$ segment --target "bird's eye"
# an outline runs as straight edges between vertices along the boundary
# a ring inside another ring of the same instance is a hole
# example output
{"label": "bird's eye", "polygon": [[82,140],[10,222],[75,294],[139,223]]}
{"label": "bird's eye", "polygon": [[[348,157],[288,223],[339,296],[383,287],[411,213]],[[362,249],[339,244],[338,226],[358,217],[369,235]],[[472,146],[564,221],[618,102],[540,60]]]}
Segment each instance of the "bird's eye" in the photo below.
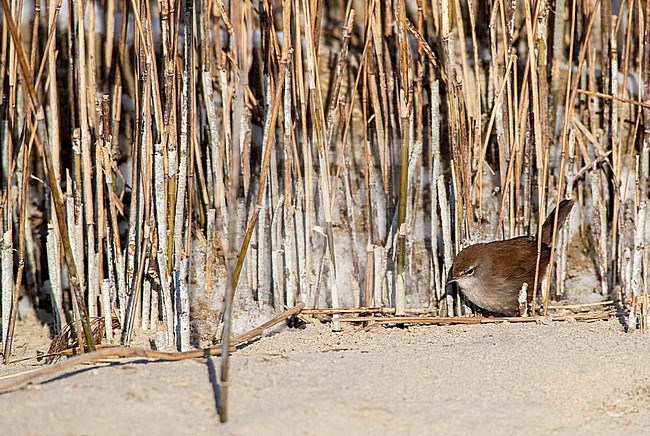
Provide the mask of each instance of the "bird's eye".
{"label": "bird's eye", "polygon": [[471,268],[466,271],[466,275],[468,275],[469,276],[474,274],[474,270],[475,269]]}

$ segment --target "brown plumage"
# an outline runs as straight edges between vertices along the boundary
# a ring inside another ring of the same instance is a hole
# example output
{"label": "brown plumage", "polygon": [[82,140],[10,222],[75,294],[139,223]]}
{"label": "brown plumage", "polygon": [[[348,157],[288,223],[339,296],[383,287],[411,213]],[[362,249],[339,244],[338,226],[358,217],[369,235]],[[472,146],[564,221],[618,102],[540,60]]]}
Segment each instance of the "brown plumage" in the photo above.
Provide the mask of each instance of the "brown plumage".
{"label": "brown plumage", "polygon": [[[496,314],[511,316],[516,315],[519,309],[518,296],[524,282],[528,283],[528,303],[532,300],[537,257],[537,238],[533,236],[524,236],[502,241],[475,244],[464,249],[456,256],[447,284],[456,283],[465,297],[480,308]],[[545,221],[542,227],[540,265],[539,278],[544,275],[548,266],[551,252],[550,247],[555,216],[554,210]],[[557,222],[558,230],[562,227],[575,203],[571,200],[564,200],[559,204]]]}

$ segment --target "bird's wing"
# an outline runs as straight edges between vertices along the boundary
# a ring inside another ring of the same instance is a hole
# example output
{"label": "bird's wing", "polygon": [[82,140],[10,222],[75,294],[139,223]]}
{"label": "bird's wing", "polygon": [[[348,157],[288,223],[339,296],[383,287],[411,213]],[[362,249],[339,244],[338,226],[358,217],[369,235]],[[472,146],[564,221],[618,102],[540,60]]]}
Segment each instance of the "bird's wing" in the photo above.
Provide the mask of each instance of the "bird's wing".
{"label": "bird's wing", "polygon": [[[516,238],[509,240],[510,244],[495,244],[494,249],[495,256],[501,259],[507,259],[507,262],[499,262],[505,277],[515,279],[522,279],[522,282],[533,280],[535,275],[537,255],[537,239],[526,236]],[[540,263],[540,275],[543,274],[550,258],[550,247],[542,242],[541,248]],[[493,262],[497,260],[493,258]]]}

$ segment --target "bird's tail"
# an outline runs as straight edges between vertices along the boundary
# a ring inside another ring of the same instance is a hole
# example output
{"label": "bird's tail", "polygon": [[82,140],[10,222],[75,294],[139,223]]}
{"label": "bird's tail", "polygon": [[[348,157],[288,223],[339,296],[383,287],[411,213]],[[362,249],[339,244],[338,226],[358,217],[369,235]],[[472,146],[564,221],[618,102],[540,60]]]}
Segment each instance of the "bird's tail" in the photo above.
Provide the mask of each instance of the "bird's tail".
{"label": "bird's tail", "polygon": [[541,241],[547,245],[551,245],[551,242],[556,212],[558,216],[557,219],[557,230],[559,231],[562,227],[568,216],[574,204],[574,201],[565,199],[560,202],[558,209],[551,212],[545,221],[542,227]]}

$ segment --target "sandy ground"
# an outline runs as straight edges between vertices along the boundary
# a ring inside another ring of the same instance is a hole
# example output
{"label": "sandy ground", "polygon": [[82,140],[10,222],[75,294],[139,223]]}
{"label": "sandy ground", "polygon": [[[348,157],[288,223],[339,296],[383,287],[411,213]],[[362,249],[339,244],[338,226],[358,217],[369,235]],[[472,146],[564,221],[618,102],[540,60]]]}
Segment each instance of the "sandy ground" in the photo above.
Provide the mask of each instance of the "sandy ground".
{"label": "sandy ground", "polygon": [[[170,363],[135,361],[89,366],[61,375],[42,379],[23,388],[0,394],[0,429],[2,434],[218,434],[230,435],[379,434],[645,434],[650,417],[650,340],[639,333],[626,334],[616,320],[591,323],[511,324],[439,327],[377,328],[366,332],[350,326],[336,334],[318,320],[302,329],[289,329],[261,339],[232,355],[230,419],[225,426],[218,421],[215,390],[219,361],[215,358]],[[27,362],[0,368],[1,375],[33,368],[36,363]],[[18,342],[16,354],[28,349]]]}

